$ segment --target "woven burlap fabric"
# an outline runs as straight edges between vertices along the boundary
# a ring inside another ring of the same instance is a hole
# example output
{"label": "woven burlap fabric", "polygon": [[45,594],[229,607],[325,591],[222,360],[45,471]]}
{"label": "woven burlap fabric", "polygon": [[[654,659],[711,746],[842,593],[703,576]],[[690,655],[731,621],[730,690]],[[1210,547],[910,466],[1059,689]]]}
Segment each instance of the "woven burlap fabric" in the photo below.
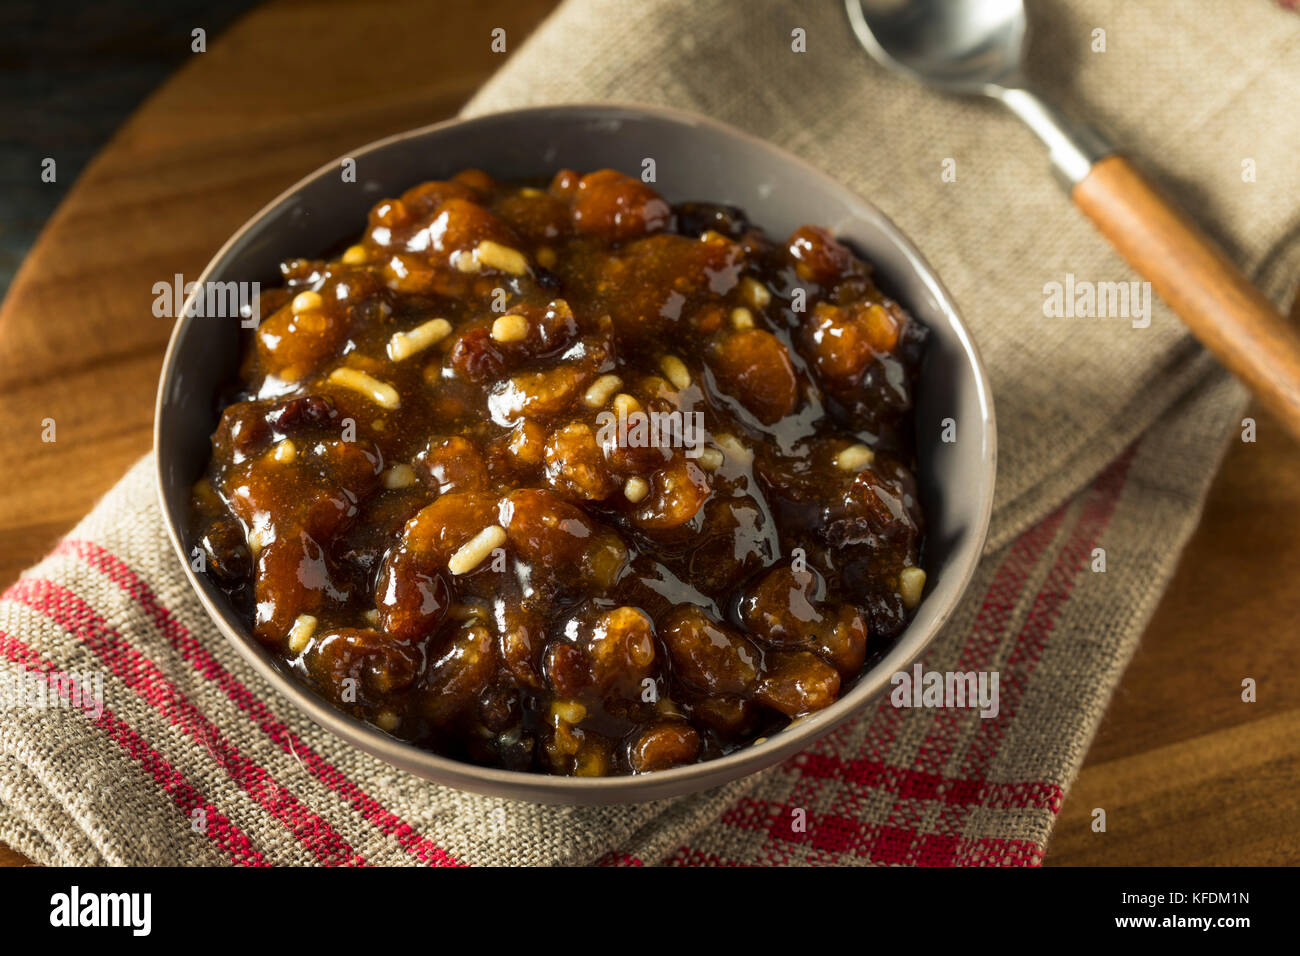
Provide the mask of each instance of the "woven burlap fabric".
{"label": "woven burlap fabric", "polygon": [[[471,105],[473,111],[560,100],[643,100],[702,110],[788,146],[879,203],[916,241],[947,282],[977,335],[994,380],[1003,451],[993,539],[965,602],[923,661],[928,670],[999,670],[1002,712],[992,721],[968,711],[896,710],[883,701],[791,763],[710,793],[631,808],[560,808],[499,801],[436,787],[358,753],[311,724],[271,691],[222,640],[189,590],[164,535],[148,458],[137,465],[62,545],[0,600],[0,675],[103,674],[104,710],[97,717],[62,708],[0,710],[0,838],[38,862],[71,864],[752,862],[1035,863],[1112,690],[1193,526],[1216,461],[1242,419],[1243,392],[1197,350],[1160,307],[1146,330],[1115,320],[1044,319],[1042,285],[1069,272],[1090,281],[1125,280],[1130,274],[1068,206],[1028,135],[988,108],[936,98],[874,71],[847,38],[838,5],[570,1],[535,35]],[[1060,89],[1072,76],[1071,98],[1177,178],[1171,182],[1280,302],[1300,267],[1300,252],[1286,239],[1295,206],[1300,131],[1287,121],[1300,77],[1296,21],[1264,4],[1049,3],[1035,46],[1048,85]],[[806,30],[808,53],[790,53],[790,30]],[[1107,573],[1089,571],[1092,548],[1107,550]],[[1107,30],[1107,52],[1088,50],[1093,27]],[[1241,182],[1241,159],[1255,159],[1259,182]],[[956,158],[958,182],[940,181],[940,162]]]}

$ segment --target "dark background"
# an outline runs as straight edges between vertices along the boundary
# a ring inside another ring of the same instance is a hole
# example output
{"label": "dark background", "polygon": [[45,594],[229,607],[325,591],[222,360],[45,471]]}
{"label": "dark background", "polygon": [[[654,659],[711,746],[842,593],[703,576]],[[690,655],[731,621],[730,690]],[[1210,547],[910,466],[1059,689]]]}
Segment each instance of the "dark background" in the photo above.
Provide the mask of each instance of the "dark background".
{"label": "dark background", "polygon": [[[242,12],[256,4],[245,0],[0,0],[0,300],[40,229],[90,159],[138,104],[191,54],[191,30],[204,27],[208,43]],[[57,182],[41,182],[41,163],[47,156],[56,159]]]}

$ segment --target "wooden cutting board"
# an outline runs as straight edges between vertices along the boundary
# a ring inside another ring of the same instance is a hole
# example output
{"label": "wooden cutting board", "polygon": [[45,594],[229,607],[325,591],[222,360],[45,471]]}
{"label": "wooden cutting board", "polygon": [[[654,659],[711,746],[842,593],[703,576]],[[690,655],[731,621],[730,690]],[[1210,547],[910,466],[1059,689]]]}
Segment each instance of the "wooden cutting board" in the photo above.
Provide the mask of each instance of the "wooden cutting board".
{"label": "wooden cutting board", "polygon": [[[208,44],[137,110],[84,172],[29,253],[0,311],[0,444],[8,453],[0,477],[0,588],[41,557],[150,446],[154,392],[171,322],[152,315],[153,283],[174,275],[197,276],[224,239],[263,204],[308,171],[359,144],[451,115],[506,58],[490,49],[490,30],[505,28],[508,55],[554,5],[554,0],[396,0],[382,4],[328,0],[283,0],[256,9]],[[1300,820],[1293,791],[1300,763],[1292,743],[1300,734],[1300,678],[1293,669],[1295,623],[1300,615],[1300,449],[1263,419],[1258,444],[1232,447],[1201,525],[1125,679],[1058,824],[1048,863],[1263,863],[1300,861]],[[1260,703],[1243,705],[1237,696],[1243,675],[1260,681]],[[1108,834],[1091,833],[1091,809],[1100,806],[1109,812]],[[45,419],[56,421],[56,442],[41,441]],[[22,857],[0,847],[0,863],[23,864]]]}

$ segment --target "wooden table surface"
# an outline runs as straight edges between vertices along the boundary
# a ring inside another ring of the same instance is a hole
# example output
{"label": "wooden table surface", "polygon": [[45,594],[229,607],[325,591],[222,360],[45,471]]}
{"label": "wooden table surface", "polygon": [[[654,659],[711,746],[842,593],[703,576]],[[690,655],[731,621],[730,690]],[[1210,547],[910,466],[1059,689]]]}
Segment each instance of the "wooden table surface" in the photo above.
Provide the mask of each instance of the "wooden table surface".
{"label": "wooden table surface", "polygon": [[[131,117],[84,171],[24,262],[0,311],[0,444],[9,454],[0,475],[0,588],[49,549],[150,445],[153,398],[171,320],[152,316],[152,285],[176,274],[195,278],[222,241],[266,201],[311,169],[364,142],[451,115],[506,58],[490,50],[490,29],[504,26],[511,51],[554,5],[554,0],[399,0],[381,5],[333,0],[278,0],[249,13],[195,55]],[[1300,860],[1300,821],[1292,788],[1300,769],[1294,741],[1300,738],[1300,675],[1291,667],[1300,596],[1300,448],[1262,418],[1258,444],[1234,444],[1214,487],[1206,514],[1122,684],[1064,808],[1046,861],[1050,864],[1294,863]],[[1238,694],[1243,676],[1258,679],[1259,702],[1244,705]],[[1089,827],[1093,807],[1107,808],[1109,831],[1096,835]],[[57,422],[57,442],[40,439],[47,417]],[[0,846],[0,864],[21,865],[24,858]]]}

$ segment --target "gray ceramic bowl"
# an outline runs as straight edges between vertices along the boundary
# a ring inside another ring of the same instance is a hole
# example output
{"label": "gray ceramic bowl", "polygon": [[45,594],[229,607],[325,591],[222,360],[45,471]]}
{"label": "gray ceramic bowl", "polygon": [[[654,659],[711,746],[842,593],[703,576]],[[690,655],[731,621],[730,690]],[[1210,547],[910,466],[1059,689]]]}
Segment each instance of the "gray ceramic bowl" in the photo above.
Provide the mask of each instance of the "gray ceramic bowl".
{"label": "gray ceramic bowl", "polygon": [[[261,647],[207,576],[192,571],[185,557],[194,545],[188,530],[189,494],[210,453],[209,437],[216,424],[215,395],[236,373],[240,339],[238,323],[229,319],[182,318],[175,326],[163,368],[156,410],[155,439],[161,507],[184,571],[219,630],[266,681],[319,724],[361,749],[429,780],[470,791],[533,801],[590,804],[645,801],[706,789],[762,769],[799,751],[858,711],[925,650],[949,617],[970,581],[985,539],[993,495],[996,438],[991,394],[977,351],[945,289],[915,248],[882,213],[833,179],[769,144],[718,123],[681,112],[619,105],[578,105],[529,109],[442,123],[387,138],[348,154],[357,162],[357,183],[344,183],[338,161],[307,176],[254,216],[219,251],[198,281],[277,281],[280,259],[321,254],[360,233],[369,207],[421,181],[448,177],[464,167],[478,167],[501,179],[547,176],[563,166],[585,171],[609,166],[636,174],[647,156],[657,161],[657,189],[671,202],[692,199],[736,204],[769,233],[782,237],[803,223],[820,224],[853,243],[874,264],[883,284],[933,332],[917,395],[919,481],[929,531],[923,563],[930,583],[914,620],[892,648],[869,661],[865,673],[840,701],[758,744],[709,762],[637,776],[605,778],[566,778],[480,767],[427,753],[340,712],[293,678]],[[940,423],[949,416],[959,422],[958,442],[942,443]]]}

